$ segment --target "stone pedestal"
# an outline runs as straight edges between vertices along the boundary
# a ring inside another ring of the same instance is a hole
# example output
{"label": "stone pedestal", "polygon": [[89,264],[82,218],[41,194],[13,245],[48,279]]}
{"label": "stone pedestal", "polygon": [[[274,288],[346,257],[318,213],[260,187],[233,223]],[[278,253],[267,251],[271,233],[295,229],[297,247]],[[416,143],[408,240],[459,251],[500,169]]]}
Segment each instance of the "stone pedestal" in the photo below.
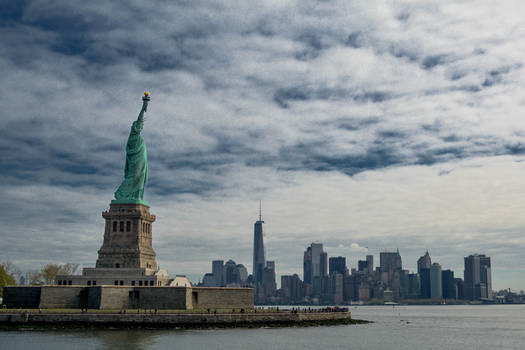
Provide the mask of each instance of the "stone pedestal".
{"label": "stone pedestal", "polygon": [[157,270],[156,255],[152,246],[152,224],[155,220],[155,215],[149,213],[149,207],[142,204],[116,204],[112,203],[109,210],[102,213],[103,217],[106,221],[103,245],[98,252],[98,258],[96,264],[96,268],[145,268],[149,270]]}
{"label": "stone pedestal", "polygon": [[104,211],[102,215],[106,222],[103,243],[98,252],[98,257],[95,268],[84,268],[81,275],[56,275],[56,281],[57,285],[75,285],[94,286],[107,285],[130,286],[169,286],[170,279],[167,270],[158,270],[155,251],[152,246],[152,225],[156,218],[149,210],[149,206],[139,203],[117,203],[111,202],[109,211]]}

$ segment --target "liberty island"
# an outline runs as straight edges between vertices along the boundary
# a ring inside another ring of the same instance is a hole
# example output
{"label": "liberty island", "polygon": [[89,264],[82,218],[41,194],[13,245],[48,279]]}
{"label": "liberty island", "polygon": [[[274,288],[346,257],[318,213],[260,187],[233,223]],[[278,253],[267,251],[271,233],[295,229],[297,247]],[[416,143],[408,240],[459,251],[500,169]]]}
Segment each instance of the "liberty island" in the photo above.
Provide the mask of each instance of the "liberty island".
{"label": "liberty island", "polygon": [[[147,148],[141,133],[144,126],[144,118],[150,99],[150,92],[144,92],[143,103],[137,120],[133,122],[127,142],[124,177],[108,209],[101,214],[105,220],[104,239],[94,268],[83,268],[81,275],[57,275],[53,285],[30,286],[9,286],[4,288],[4,303],[8,309],[27,309],[21,313],[0,313],[0,324],[99,324],[128,325],[181,326],[200,327],[204,325],[223,326],[262,325],[305,325],[334,324],[358,322],[351,319],[349,309],[336,309],[280,312],[275,309],[268,313],[254,310],[254,288],[230,287],[209,287],[193,286],[185,276],[170,278],[168,271],[159,269],[152,243],[152,228],[156,218],[150,211],[150,205],[143,199],[148,172]],[[120,312],[89,313],[87,310],[112,310]],[[140,312],[142,310],[155,310],[155,314]],[[137,310],[134,314],[123,310]],[[193,309],[192,313],[180,312]]]}
{"label": "liberty island", "polygon": [[141,110],[137,119],[132,125],[126,146],[126,155],[124,178],[115,193],[115,199],[110,202],[109,210],[103,211],[102,216],[105,220],[104,238],[95,267],[84,268],[81,275],[56,275],[55,285],[6,287],[4,291],[4,302],[8,308],[71,308],[94,309],[221,309],[253,309],[253,290],[249,288],[210,288],[192,287],[189,279],[184,276],[170,277],[167,270],[159,269],[152,243],[153,224],[157,218],[150,211],[150,206],[143,198],[147,179],[148,167],[146,145],[141,134],[144,124],[144,116],[150,100],[150,93],[145,91]]}

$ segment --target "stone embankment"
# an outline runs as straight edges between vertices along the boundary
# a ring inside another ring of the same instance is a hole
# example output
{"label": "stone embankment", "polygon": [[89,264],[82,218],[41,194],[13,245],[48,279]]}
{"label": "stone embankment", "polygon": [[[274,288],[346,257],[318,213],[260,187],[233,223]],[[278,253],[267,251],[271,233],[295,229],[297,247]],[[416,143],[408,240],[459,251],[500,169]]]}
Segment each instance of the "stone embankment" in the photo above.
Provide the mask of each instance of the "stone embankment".
{"label": "stone embankment", "polygon": [[334,312],[273,312],[239,313],[196,314],[184,313],[51,313],[27,312],[21,311],[10,313],[0,313],[0,325],[7,326],[30,326],[34,325],[65,326],[103,326],[140,327],[170,327],[193,328],[234,327],[270,327],[293,326],[310,326],[365,323],[358,320],[352,320],[350,312],[346,311]]}

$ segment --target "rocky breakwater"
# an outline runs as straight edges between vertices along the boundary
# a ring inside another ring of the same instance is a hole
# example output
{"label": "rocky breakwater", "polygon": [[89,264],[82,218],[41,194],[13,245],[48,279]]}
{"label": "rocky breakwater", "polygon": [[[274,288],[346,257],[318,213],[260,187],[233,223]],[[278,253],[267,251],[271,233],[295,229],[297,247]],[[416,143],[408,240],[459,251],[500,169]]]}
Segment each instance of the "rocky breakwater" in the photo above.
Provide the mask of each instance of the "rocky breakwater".
{"label": "rocky breakwater", "polygon": [[269,327],[330,325],[363,323],[367,321],[353,320],[348,310],[335,311],[300,312],[293,310],[291,311],[267,312],[262,311],[256,312],[204,313],[135,312],[129,311],[125,313],[121,312],[110,313],[106,312],[28,312],[24,311],[0,313],[0,325],[7,326],[106,326],[133,327],[217,328],[224,327]]}

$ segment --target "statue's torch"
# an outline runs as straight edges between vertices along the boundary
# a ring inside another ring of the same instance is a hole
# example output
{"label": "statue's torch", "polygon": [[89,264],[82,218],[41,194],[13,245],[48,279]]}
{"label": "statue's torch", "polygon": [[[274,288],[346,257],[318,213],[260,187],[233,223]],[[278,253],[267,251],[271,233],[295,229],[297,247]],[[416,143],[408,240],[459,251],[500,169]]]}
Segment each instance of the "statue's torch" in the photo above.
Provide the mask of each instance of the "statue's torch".
{"label": "statue's torch", "polygon": [[148,103],[150,100],[150,92],[146,91],[145,90],[144,95],[142,98],[144,106],[144,111],[147,111],[147,107]]}

